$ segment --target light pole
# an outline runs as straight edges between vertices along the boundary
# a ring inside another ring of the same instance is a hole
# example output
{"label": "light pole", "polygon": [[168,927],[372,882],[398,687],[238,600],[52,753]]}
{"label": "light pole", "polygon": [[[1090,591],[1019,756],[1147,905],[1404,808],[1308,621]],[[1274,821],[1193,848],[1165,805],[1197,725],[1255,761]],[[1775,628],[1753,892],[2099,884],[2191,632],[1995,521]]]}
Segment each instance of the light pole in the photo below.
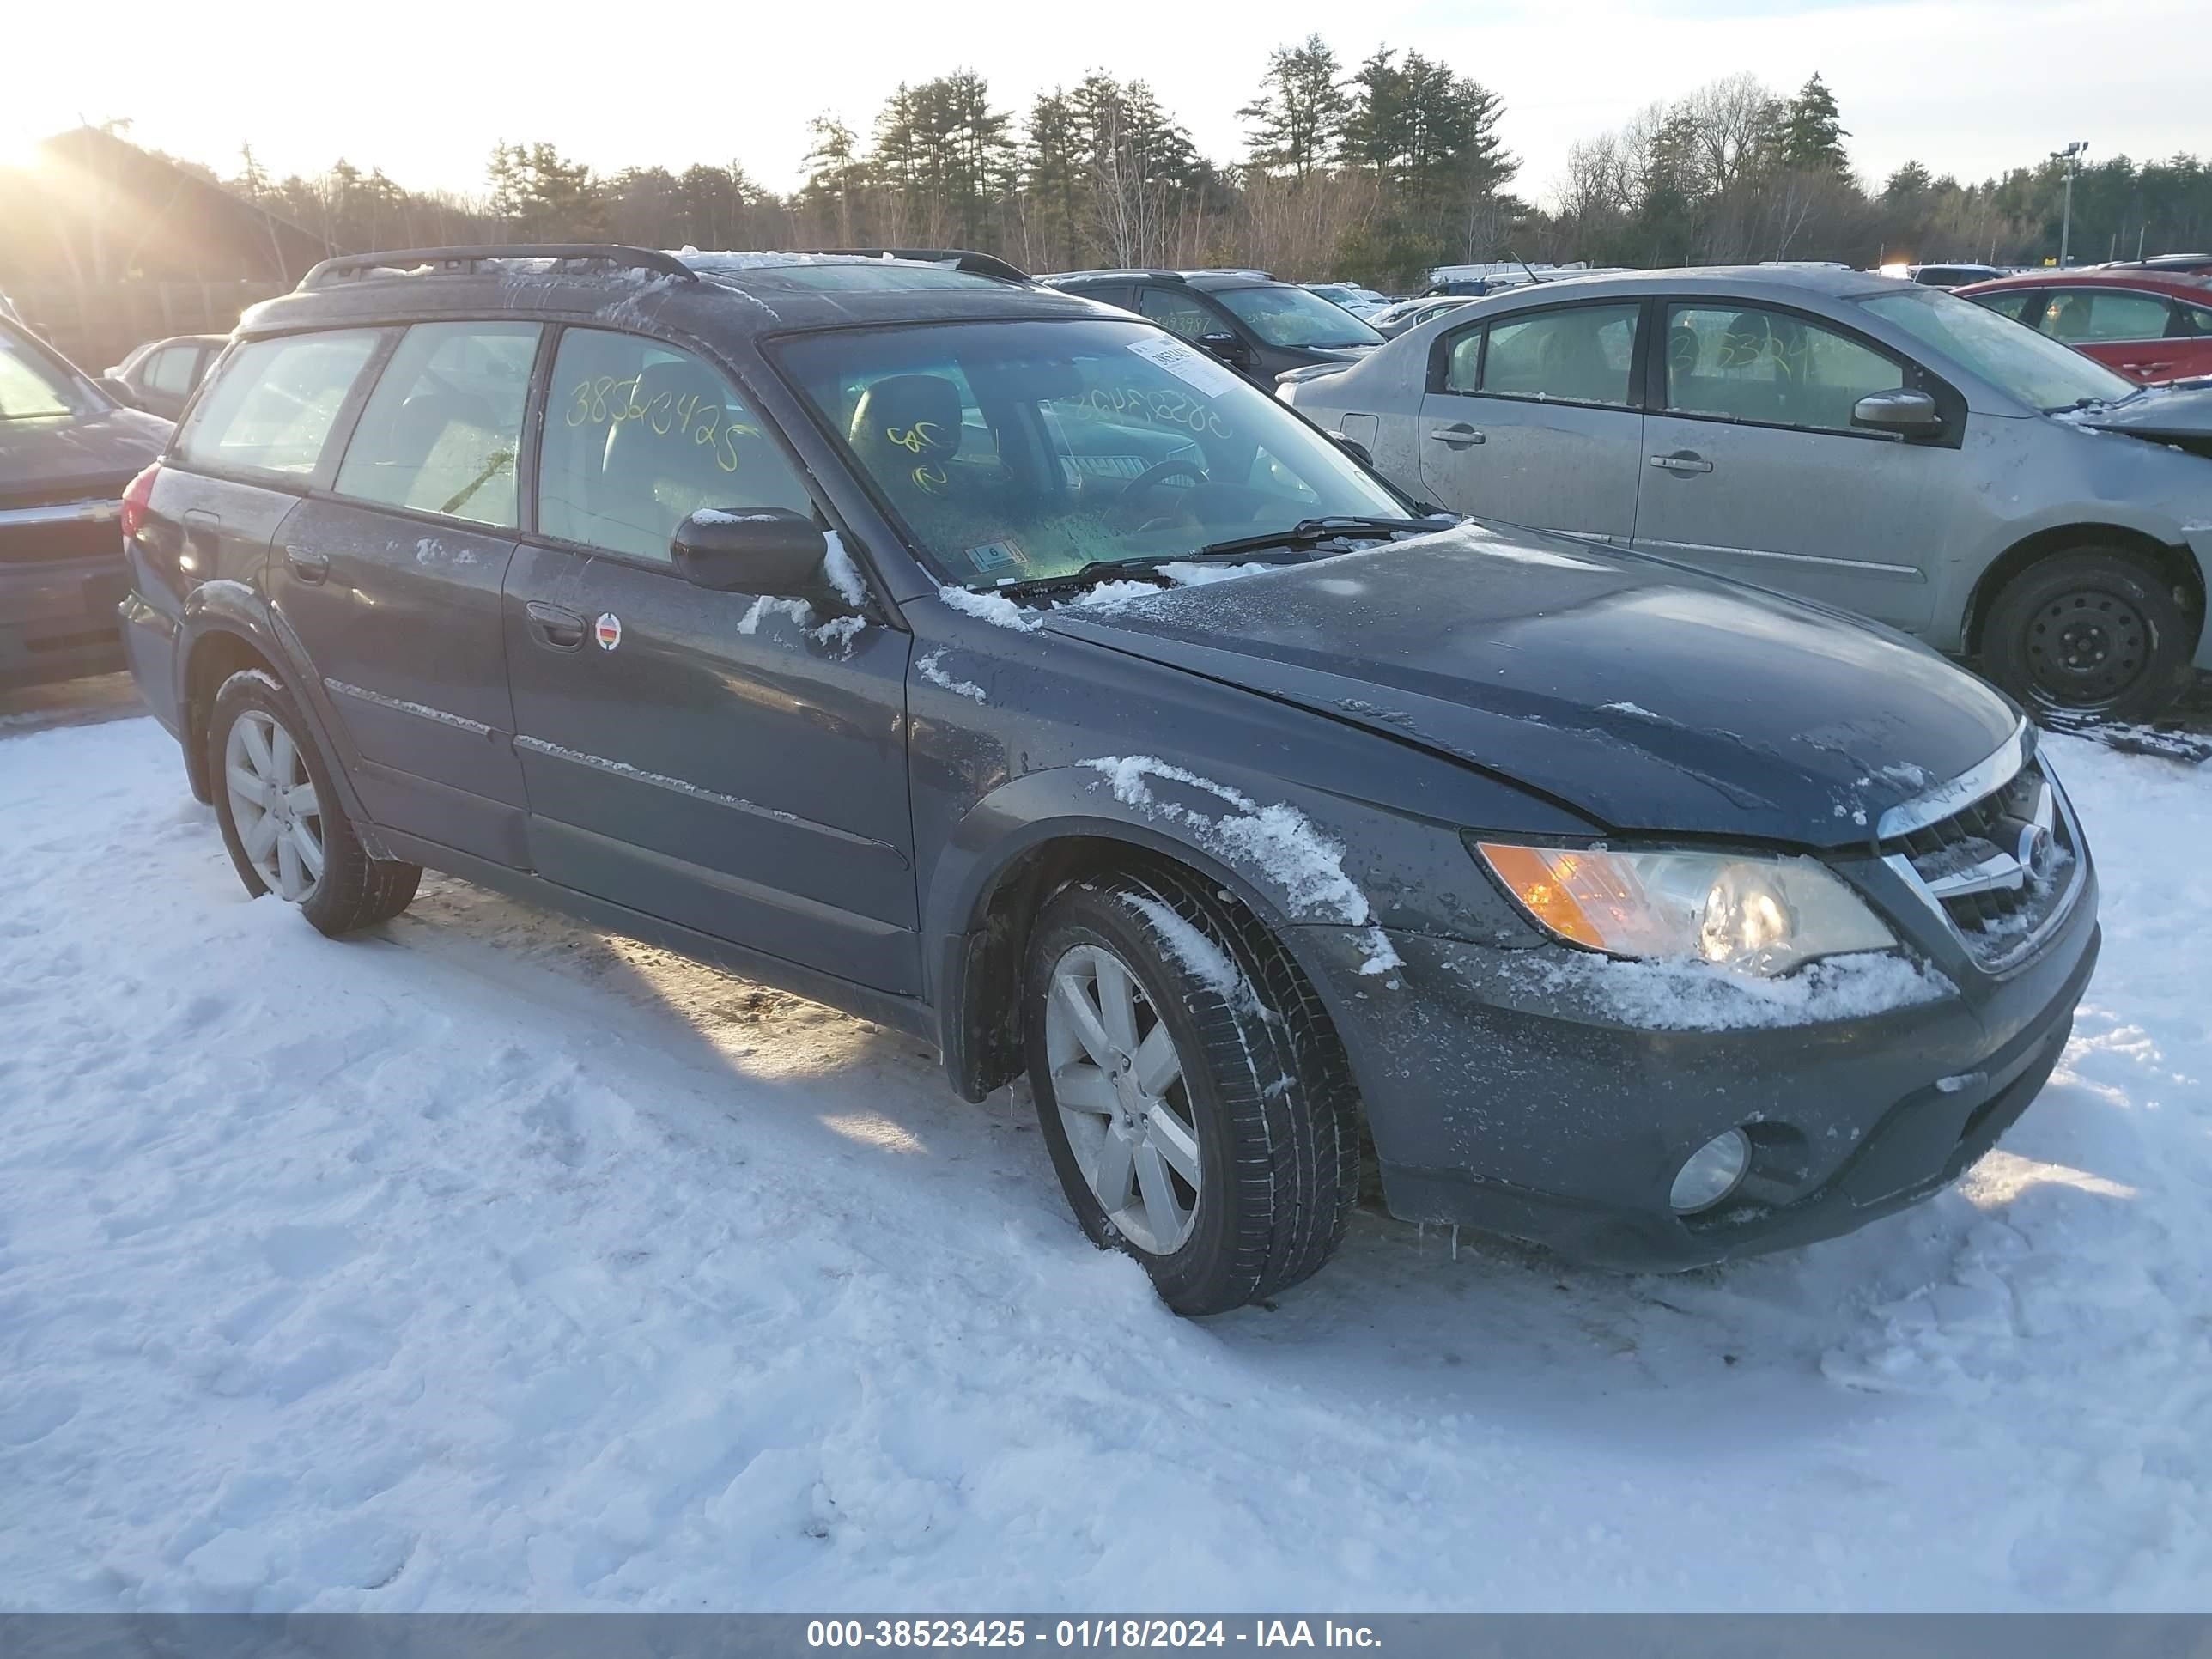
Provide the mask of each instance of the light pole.
{"label": "light pole", "polygon": [[2064,162],[2064,201],[2062,226],[2062,243],[2058,263],[2059,269],[2066,268],[2069,254],[2071,205],[2074,180],[2080,156],[2086,152],[2087,146],[2085,141],[2073,141],[2060,151],[2053,153],[2053,157]]}

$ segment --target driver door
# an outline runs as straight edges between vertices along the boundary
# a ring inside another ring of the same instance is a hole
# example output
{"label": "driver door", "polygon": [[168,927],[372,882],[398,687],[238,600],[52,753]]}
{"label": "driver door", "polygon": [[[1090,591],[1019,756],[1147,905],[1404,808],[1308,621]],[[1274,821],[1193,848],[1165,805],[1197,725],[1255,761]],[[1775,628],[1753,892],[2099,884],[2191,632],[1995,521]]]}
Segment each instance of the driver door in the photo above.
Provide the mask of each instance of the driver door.
{"label": "driver door", "polygon": [[870,988],[909,995],[920,988],[903,721],[908,635],[838,599],[826,581],[809,602],[697,588],[676,574],[668,549],[675,526],[696,508],[785,507],[823,516],[781,439],[725,374],[691,353],[637,334],[570,327],[555,350],[537,465],[537,521],[514,556],[504,591],[504,629],[533,869],[556,884]]}

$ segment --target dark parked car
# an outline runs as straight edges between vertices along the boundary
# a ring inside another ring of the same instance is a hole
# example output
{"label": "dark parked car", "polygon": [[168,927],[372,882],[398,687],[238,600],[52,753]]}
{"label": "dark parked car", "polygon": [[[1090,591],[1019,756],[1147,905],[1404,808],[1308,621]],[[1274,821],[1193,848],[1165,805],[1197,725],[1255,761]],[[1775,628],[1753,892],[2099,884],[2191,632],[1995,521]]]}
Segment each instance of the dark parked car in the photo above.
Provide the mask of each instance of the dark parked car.
{"label": "dark parked car", "polygon": [[228,340],[225,335],[196,335],[173,337],[141,345],[107,371],[106,379],[124,387],[138,407],[173,422]]}
{"label": "dark parked car", "polygon": [[2138,382],[2153,383],[2212,374],[2212,278],[2136,268],[2102,267],[2091,270],[2029,274],[1972,285],[1955,290],[1962,297],[2037,330]]}
{"label": "dark parked car", "polygon": [[431,866],[854,1011],[933,1042],[968,1099],[1025,1077],[1066,1197],[1091,1238],[1134,1255],[1175,1308],[1203,1313],[1267,1295],[1317,1269],[1342,1238],[1370,1137],[1393,1212],[1489,1227],[1632,1269],[1679,1267],[1838,1233],[1936,1190],[1988,1148],[2039,1090],[2064,1044],[2100,938],[2089,854],[2030,726],[2002,696],[1898,635],[1632,553],[1449,522],[1400,495],[1294,412],[1150,323],[955,263],[501,248],[332,261],[248,317],[163,461],[132,489],[132,662],[250,892],[276,891],[334,935],[395,915]]}
{"label": "dark parked car", "polygon": [[1369,323],[1308,289],[1275,281],[1265,272],[1248,270],[1115,270],[1056,274],[1037,279],[1053,287],[1136,313],[1207,351],[1264,388],[1272,388],[1278,374],[1306,366],[1354,362],[1383,338]]}
{"label": "dark parked car", "polygon": [[20,685],[114,670],[123,665],[116,611],[129,586],[118,522],[125,485],[162,448],[170,423],[118,404],[90,380],[18,324],[0,320],[0,686]]}

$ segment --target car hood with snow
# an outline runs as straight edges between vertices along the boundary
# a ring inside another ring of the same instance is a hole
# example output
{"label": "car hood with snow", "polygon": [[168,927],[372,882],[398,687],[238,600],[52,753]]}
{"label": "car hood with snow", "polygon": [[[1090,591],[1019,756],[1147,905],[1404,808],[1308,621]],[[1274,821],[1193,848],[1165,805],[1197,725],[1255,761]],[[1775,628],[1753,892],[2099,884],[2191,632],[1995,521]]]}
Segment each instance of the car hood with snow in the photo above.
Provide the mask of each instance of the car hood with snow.
{"label": "car hood with snow", "polygon": [[1559,538],[1502,535],[1470,524],[1437,535],[1153,596],[1053,611],[1048,628],[1255,691],[1478,766],[1568,805],[1603,830],[1733,836],[1828,848],[1867,843],[1883,811],[1954,778],[1999,750],[2018,726],[2016,709],[1983,683],[1901,635],[1654,559]]}
{"label": "car hood with snow", "polygon": [[2121,433],[2154,441],[2174,443],[2200,453],[2212,453],[2212,379],[2197,379],[2152,388],[2112,404],[2068,413],[2063,418],[2075,424],[2099,430]]}

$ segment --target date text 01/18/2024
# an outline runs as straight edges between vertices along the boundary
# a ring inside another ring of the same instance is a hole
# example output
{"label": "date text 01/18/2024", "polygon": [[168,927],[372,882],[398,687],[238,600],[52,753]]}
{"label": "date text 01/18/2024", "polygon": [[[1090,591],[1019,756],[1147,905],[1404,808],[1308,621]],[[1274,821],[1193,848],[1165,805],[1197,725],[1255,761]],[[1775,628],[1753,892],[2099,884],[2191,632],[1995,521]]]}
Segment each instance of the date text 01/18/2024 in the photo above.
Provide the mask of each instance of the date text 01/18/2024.
{"label": "date text 01/18/2024", "polygon": [[1380,1648],[1378,1634],[1368,1625],[1299,1619],[1237,1620],[1139,1618],[1071,1619],[975,1618],[939,1617],[922,1619],[809,1620],[806,1630],[807,1646],[817,1649],[1021,1648],[1030,1646],[1060,1649],[1277,1648]]}

